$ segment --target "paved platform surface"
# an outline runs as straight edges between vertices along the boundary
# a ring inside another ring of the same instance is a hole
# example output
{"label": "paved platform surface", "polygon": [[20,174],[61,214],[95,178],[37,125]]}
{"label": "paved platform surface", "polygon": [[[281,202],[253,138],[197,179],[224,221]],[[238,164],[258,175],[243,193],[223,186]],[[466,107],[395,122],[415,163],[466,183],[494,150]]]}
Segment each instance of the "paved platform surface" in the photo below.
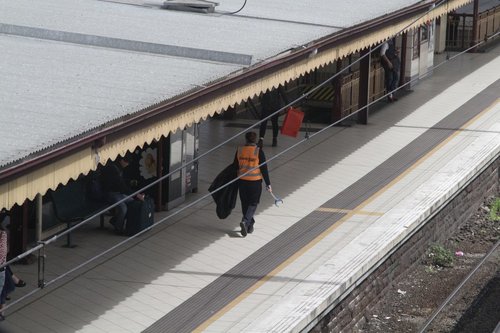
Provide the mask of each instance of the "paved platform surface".
{"label": "paved platform surface", "polygon": [[[243,141],[241,137],[200,160],[199,192],[188,197],[186,203],[174,210],[156,214],[156,220],[164,222],[156,228],[80,268],[6,311],[7,318],[0,326],[0,332],[292,332],[301,331],[336,299],[425,220],[436,209],[500,153],[500,51],[498,47],[483,54],[466,54],[440,67],[396,103],[385,104],[369,117],[369,124],[330,128],[284,154],[273,157],[303,137],[304,132],[297,138],[279,137],[279,147],[270,147],[270,140],[264,148],[270,162],[271,180],[275,193],[283,198],[283,205],[276,207],[272,198],[264,192],[256,218],[255,232],[243,239],[239,234],[240,206],[225,220],[218,220],[211,197],[207,197],[184,210],[180,209],[203,197],[216,174],[231,162],[237,145]],[[47,250],[46,280],[50,280],[126,239],[97,228],[97,220],[75,233],[74,242],[79,246],[71,250],[52,245]],[[204,152],[242,129],[228,121],[210,120],[200,125],[200,151]],[[14,270],[32,286],[36,285],[36,265],[24,266],[15,265]],[[30,291],[29,287],[17,290],[12,296],[13,300]]]}

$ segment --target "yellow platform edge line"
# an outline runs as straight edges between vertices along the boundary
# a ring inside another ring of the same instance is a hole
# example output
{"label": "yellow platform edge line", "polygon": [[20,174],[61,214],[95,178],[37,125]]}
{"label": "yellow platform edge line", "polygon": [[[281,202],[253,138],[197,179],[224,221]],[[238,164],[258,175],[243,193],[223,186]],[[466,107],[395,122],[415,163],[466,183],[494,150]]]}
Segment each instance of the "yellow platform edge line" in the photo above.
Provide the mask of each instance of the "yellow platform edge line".
{"label": "yellow platform edge line", "polygon": [[[352,212],[352,210],[345,209],[331,208],[323,207],[321,207],[315,210],[321,212],[341,213],[347,213],[345,214]],[[378,216],[381,216],[385,214],[381,212],[364,211],[360,210],[355,213],[358,215]]]}

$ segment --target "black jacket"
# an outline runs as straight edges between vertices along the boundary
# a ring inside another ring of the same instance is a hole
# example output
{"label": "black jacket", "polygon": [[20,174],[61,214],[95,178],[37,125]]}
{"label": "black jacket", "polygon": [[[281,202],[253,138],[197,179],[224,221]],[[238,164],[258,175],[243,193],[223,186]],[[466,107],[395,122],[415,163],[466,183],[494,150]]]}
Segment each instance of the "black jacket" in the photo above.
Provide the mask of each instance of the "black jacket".
{"label": "black jacket", "polygon": [[133,192],[132,191],[123,175],[123,169],[115,162],[110,162],[103,167],[101,174],[101,181],[104,192],[117,192],[125,194],[129,194]]}
{"label": "black jacket", "polygon": [[[217,215],[220,219],[224,219],[230,215],[231,211],[235,208],[237,199],[238,189],[238,182],[235,181],[229,185],[212,194],[212,196],[216,204],[216,211]],[[236,164],[232,163],[219,173],[214,180],[208,190],[212,192],[216,190],[220,187],[237,178],[238,169]]]}

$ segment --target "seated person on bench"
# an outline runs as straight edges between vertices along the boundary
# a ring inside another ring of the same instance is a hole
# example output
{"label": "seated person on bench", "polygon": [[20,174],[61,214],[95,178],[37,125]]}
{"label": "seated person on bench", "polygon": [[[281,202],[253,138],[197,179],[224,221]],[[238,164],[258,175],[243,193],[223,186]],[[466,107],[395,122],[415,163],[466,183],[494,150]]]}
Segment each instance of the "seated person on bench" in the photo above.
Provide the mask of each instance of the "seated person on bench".
{"label": "seated person on bench", "polygon": [[[119,156],[115,162],[109,161],[102,170],[101,179],[102,186],[105,193],[105,199],[109,204],[113,204],[126,198],[129,194],[133,193],[129,185],[123,176],[123,170],[128,166],[129,162],[127,158]],[[114,226],[116,234],[123,234],[125,221],[127,210],[127,203],[134,199],[130,198],[115,207],[115,216],[111,218],[110,223]],[[136,195],[136,199],[143,201],[145,195],[141,193]]]}

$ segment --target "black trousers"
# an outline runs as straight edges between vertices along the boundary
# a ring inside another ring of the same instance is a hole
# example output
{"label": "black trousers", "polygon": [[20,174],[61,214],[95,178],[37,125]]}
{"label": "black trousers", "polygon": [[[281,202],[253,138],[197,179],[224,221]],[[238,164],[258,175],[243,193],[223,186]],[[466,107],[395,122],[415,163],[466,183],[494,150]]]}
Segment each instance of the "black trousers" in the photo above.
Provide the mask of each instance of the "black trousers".
{"label": "black trousers", "polygon": [[254,181],[240,180],[239,181],[239,193],[241,202],[243,218],[242,217],[242,222],[246,224],[247,226],[255,224],[254,216],[259,203],[262,191],[262,180]]}
{"label": "black trousers", "polygon": [[386,92],[389,93],[393,91],[398,87],[399,77],[399,72],[393,69],[385,68],[384,67],[385,81],[384,79],[385,83]]}
{"label": "black trousers", "polygon": [[[278,113],[270,118],[272,124],[273,138],[277,138],[278,137],[279,127],[278,121],[279,117],[279,113]],[[266,120],[261,123],[260,124],[259,133],[259,137],[265,137],[265,135],[267,128],[267,120]],[[263,110],[261,119],[262,119],[270,115],[273,111],[267,111]]]}

